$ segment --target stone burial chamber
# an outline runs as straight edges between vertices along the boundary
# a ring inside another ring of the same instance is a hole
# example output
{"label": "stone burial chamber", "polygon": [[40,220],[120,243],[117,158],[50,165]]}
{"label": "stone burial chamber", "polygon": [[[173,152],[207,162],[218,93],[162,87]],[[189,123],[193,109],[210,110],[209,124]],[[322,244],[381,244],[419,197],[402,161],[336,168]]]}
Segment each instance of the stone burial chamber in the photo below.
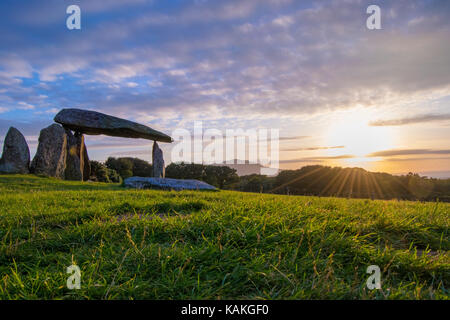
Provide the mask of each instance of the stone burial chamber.
{"label": "stone burial chamber", "polygon": [[169,179],[165,178],[165,164],[162,151],[157,142],[165,142],[170,143],[174,140],[168,135],[141,124],[94,111],[78,109],[62,109],[54,118],[55,123],[40,131],[36,153],[30,165],[30,152],[24,136],[16,129],[11,126],[5,138],[3,152],[0,162],[0,173],[32,173],[69,180],[85,181],[89,179],[91,170],[87,148],[85,144],[85,135],[104,135],[128,138],[140,138],[154,141],[152,153],[153,172],[151,178],[133,177],[124,180],[125,187],[142,189],[146,188],[180,190],[216,190],[216,188],[200,181],[192,180]]}
{"label": "stone burial chamber", "polygon": [[154,141],[152,154],[153,168],[153,177],[164,178],[165,174],[164,160],[162,151],[158,146],[157,141],[170,143],[174,141],[170,136],[144,125],[135,122],[94,111],[78,109],[63,109],[55,116],[54,121],[62,125],[66,133],[67,145],[66,149],[65,172],[64,170],[65,179],[72,180],[88,180],[90,172],[89,159],[86,146],[84,140],[84,135],[104,135],[128,138],[140,138]]}
{"label": "stone burial chamber", "polygon": [[165,178],[165,169],[162,149],[158,146],[157,141],[170,143],[174,141],[170,136],[138,123],[93,111],[78,109],[62,109],[54,118],[55,123],[40,131],[36,154],[30,164],[30,155],[28,146],[24,137],[17,129],[11,127],[5,138],[3,153],[0,162],[0,173],[31,173],[54,177],[62,179],[85,181],[89,179],[91,170],[87,148],[85,144],[85,135],[98,135],[102,134],[110,136],[129,138],[141,138],[154,141],[152,154],[153,162],[153,177]]}

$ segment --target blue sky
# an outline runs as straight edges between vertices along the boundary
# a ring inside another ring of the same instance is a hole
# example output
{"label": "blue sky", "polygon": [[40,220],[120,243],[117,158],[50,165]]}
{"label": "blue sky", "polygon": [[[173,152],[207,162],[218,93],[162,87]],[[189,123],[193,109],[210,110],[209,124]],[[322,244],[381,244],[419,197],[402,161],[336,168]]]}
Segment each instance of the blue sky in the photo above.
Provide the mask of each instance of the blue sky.
{"label": "blue sky", "polygon": [[[224,1],[91,0],[87,1],[40,0],[17,1],[3,0],[0,4],[0,133],[2,139],[10,125],[22,130],[34,154],[40,129],[50,124],[58,109],[73,107],[91,109],[137,121],[169,134],[176,128],[192,128],[194,120],[204,120],[204,127],[224,128],[280,128],[280,136],[290,138],[280,142],[282,168],[294,168],[313,163],[347,166],[360,166],[371,170],[397,173],[450,171],[450,2],[444,0],[352,1],[236,0]],[[132,140],[89,135],[87,143],[91,158],[103,160],[109,156],[127,155],[150,159],[150,142],[143,140]],[[70,31],[66,27],[66,7],[72,4],[80,5],[82,15],[82,29]],[[368,30],[366,8],[371,4],[379,4],[382,14],[382,30]],[[171,145],[163,145],[167,155]]]}

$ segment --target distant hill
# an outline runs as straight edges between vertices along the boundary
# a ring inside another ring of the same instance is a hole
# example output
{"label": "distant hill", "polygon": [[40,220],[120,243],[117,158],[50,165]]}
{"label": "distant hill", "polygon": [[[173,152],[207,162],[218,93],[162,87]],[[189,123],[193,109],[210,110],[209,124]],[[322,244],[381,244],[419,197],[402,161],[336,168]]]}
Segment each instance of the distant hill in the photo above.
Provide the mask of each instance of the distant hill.
{"label": "distant hill", "polygon": [[268,177],[256,174],[240,177],[239,184],[231,186],[233,189],[242,191],[299,195],[309,195],[354,198],[391,199],[433,201],[437,200],[446,202],[450,202],[450,179],[440,179],[424,177],[413,173],[408,173],[407,175],[397,176],[386,173],[370,172],[360,168],[329,167],[317,165],[303,167],[297,170],[284,170],[274,177]]}

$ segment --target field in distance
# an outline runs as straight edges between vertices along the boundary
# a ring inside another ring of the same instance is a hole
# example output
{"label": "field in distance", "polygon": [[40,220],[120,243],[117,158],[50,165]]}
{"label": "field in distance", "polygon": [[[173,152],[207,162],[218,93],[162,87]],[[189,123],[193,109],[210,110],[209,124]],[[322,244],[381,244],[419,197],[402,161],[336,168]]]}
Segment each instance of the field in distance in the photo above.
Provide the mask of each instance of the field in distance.
{"label": "field in distance", "polygon": [[[217,192],[129,190],[115,184],[72,182],[27,175],[0,175],[0,299],[314,299],[448,299],[450,286],[450,241],[449,236],[450,204],[289,196],[221,191]],[[370,290],[366,287],[367,269],[372,264],[381,268],[381,290]],[[81,290],[67,289],[67,266],[77,264],[81,271]]]}

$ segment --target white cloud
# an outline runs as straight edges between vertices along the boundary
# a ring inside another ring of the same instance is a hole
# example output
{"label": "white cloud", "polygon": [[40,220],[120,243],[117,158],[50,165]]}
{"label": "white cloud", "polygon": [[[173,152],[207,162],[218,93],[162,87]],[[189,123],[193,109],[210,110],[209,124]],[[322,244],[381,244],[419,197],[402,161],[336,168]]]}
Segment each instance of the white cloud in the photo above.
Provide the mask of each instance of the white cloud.
{"label": "white cloud", "polygon": [[35,106],[22,101],[20,102],[18,102],[18,109],[25,110],[31,110],[35,109]]}
{"label": "white cloud", "polygon": [[138,86],[138,83],[134,82],[128,82],[127,81],[126,86],[130,88],[134,88]]}
{"label": "white cloud", "polygon": [[87,61],[81,60],[82,59],[65,58],[65,59],[54,61],[50,61],[41,69],[40,74],[40,78],[42,81],[49,82],[57,80],[58,76],[66,73],[68,74],[73,73],[80,70],[88,65]]}
{"label": "white cloud", "polygon": [[8,54],[4,55],[0,54],[0,77],[10,78],[18,77],[31,78],[33,69],[29,62],[22,58],[16,54]]}
{"label": "white cloud", "polygon": [[294,22],[292,17],[288,16],[280,16],[273,20],[272,23],[277,26],[286,27],[287,27],[293,24]]}

